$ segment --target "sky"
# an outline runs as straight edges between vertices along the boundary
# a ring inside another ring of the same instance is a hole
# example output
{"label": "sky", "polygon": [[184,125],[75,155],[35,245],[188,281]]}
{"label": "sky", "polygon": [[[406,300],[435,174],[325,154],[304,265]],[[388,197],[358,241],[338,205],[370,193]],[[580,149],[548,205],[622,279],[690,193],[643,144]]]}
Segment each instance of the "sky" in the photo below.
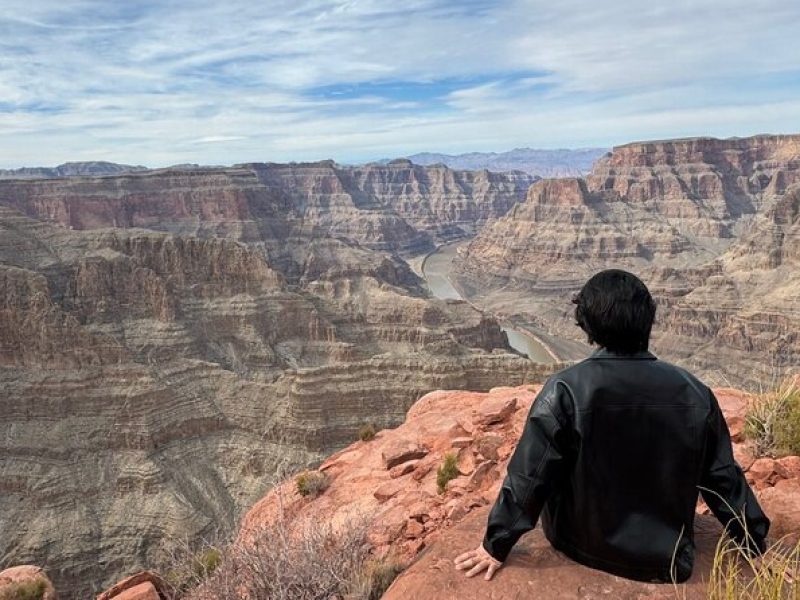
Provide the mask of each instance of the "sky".
{"label": "sky", "polygon": [[707,135],[721,137],[800,132],[800,2],[793,0],[579,0],[459,0],[249,0],[0,0],[0,168],[51,166],[68,161],[103,160],[156,167],[179,163],[228,164],[251,161],[301,161],[331,158],[344,163],[430,152],[504,151],[513,148],[606,147],[637,140]]}

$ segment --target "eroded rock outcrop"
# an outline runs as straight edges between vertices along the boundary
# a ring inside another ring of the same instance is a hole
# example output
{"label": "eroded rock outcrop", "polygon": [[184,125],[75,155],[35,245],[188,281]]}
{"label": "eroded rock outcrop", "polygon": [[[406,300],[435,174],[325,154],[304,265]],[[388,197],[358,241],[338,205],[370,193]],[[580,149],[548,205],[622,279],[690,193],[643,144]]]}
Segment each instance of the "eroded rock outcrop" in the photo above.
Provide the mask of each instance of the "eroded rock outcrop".
{"label": "eroded rock outcrop", "polygon": [[572,325],[570,297],[597,270],[614,267],[629,269],[643,277],[661,304],[655,330],[655,349],[667,359],[677,361],[719,381],[749,383],[774,377],[774,372],[799,364],[798,326],[798,197],[800,193],[800,135],[719,140],[707,138],[631,144],[619,147],[597,163],[585,179],[542,180],[531,186],[527,200],[484,228],[455,261],[459,286],[473,301],[513,321],[549,334],[578,339],[582,334]]}
{"label": "eroded rock outcrop", "polygon": [[[491,583],[467,579],[453,568],[453,557],[476,546],[484,533],[487,513],[499,490],[509,457],[519,437],[538,386],[524,386],[513,388],[496,388],[487,393],[439,391],[424,395],[409,411],[405,423],[393,430],[383,430],[369,442],[358,442],[326,459],[319,468],[330,477],[330,487],[317,498],[301,497],[292,479],[270,492],[246,514],[239,536],[244,541],[277,518],[354,526],[366,525],[371,545],[378,556],[391,555],[413,563],[387,593],[386,598],[498,598],[534,592],[549,598],[593,597],[604,593],[626,598],[673,598],[675,590],[670,586],[633,582],[580,566],[553,551],[538,528],[523,538],[499,576]],[[770,536],[800,535],[800,515],[793,507],[800,505],[800,457],[755,460],[742,436],[742,420],[750,397],[732,389],[717,389],[716,394],[731,429],[736,455],[773,523]],[[694,576],[678,590],[690,598],[704,598],[709,569],[721,528],[701,502],[696,523],[698,554]],[[457,455],[458,475],[447,483],[444,494],[437,492],[437,470],[448,452]]]}

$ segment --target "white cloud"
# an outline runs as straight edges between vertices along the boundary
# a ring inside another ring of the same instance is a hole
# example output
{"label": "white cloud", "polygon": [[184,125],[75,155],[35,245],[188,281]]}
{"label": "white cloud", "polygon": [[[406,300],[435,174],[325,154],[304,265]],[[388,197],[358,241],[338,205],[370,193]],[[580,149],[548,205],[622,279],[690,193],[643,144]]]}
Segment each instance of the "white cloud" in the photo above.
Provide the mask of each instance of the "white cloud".
{"label": "white cloud", "polygon": [[561,146],[620,143],[633,139],[701,134],[732,135],[798,129],[800,83],[800,37],[793,33],[800,18],[800,4],[773,0],[678,0],[645,5],[639,1],[439,0],[409,0],[401,5],[380,0],[232,1],[144,0],[117,3],[98,0],[0,0],[0,167],[47,164],[93,158],[158,166],[180,162],[231,163],[255,160],[366,159],[424,151],[504,150],[516,146]]}

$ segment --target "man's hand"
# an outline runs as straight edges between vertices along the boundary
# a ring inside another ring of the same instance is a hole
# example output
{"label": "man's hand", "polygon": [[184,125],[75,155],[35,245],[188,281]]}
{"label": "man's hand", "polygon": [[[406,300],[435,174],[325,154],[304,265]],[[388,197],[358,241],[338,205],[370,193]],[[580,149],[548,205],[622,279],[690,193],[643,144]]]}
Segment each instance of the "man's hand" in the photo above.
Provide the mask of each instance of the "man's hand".
{"label": "man's hand", "polygon": [[485,550],[481,544],[477,549],[466,552],[458,556],[454,562],[457,570],[467,570],[466,577],[472,577],[486,570],[485,580],[490,580],[497,571],[501,568],[503,563],[495,559]]}

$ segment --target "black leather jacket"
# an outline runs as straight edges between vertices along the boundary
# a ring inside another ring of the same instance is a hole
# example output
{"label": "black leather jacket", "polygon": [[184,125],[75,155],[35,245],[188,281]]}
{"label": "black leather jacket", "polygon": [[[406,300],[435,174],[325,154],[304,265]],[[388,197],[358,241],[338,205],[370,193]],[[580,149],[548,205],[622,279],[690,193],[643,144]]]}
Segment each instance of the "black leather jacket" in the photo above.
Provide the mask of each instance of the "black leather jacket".
{"label": "black leather jacket", "polygon": [[507,476],[489,518],[483,548],[503,562],[520,536],[534,527],[541,512],[544,532],[551,544],[577,562],[625,577],[647,581],[685,581],[691,574],[694,558],[693,525],[698,492],[733,537],[754,552],[762,552],[769,525],[732,454],[729,433],[717,401],[710,389],[684,370],[657,359],[647,351],[634,355],[619,355],[600,349],[583,361],[550,377],[532,407],[520,440],[509,463]]}

